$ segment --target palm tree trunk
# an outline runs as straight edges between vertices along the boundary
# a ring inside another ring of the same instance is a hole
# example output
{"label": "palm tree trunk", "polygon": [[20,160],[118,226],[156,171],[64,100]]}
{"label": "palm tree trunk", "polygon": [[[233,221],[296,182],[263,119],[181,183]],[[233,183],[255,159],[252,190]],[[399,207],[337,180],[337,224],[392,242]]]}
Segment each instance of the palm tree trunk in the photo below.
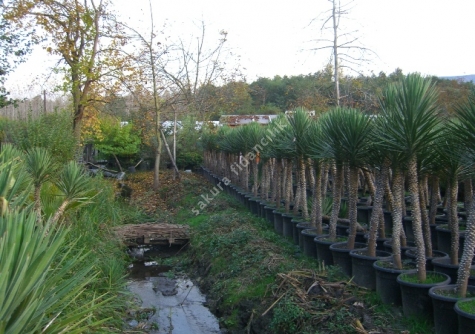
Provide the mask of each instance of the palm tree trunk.
{"label": "palm tree trunk", "polygon": [[372,178],[371,175],[367,169],[364,169],[363,173],[364,173],[366,183],[368,186],[369,191],[373,199],[374,199],[376,191],[376,188]]}
{"label": "palm tree trunk", "polygon": [[257,161],[253,161],[252,163],[253,171],[252,169],[253,175],[253,193],[254,197],[257,197],[258,191],[258,186],[259,188],[258,181],[258,165]]}
{"label": "palm tree trunk", "polygon": [[344,171],[343,166],[334,164],[332,167],[333,175],[333,185],[332,189],[333,197],[332,210],[329,228],[329,240],[336,240],[336,228],[341,202],[341,194],[344,177]]}
{"label": "palm tree trunk", "polygon": [[322,167],[322,198],[325,198],[327,194],[328,185],[329,179],[329,164],[327,163],[323,163],[321,169]]}
{"label": "palm tree trunk", "polygon": [[376,256],[376,245],[378,226],[380,225],[381,217],[383,217],[383,200],[385,189],[385,185],[388,173],[389,167],[389,162],[385,162],[382,167],[380,172],[376,171],[376,186],[374,198],[373,208],[370,223],[370,229],[368,243],[368,256]]}
{"label": "palm tree trunk", "polygon": [[322,166],[317,163],[314,164],[315,168],[316,173],[315,178],[316,181],[313,190],[314,194],[313,195],[315,203],[315,217],[317,232],[317,234],[322,234],[323,232],[322,219],[322,199],[323,201],[322,193],[322,189],[321,185],[322,183]]}
{"label": "palm tree trunk", "polygon": [[385,192],[387,207],[386,209],[389,211],[392,211],[393,207],[394,199],[393,194],[391,190],[389,178],[388,178],[385,183]]}
{"label": "palm tree trunk", "polygon": [[313,161],[309,159],[308,166],[309,164],[309,180],[310,188],[312,192],[311,208],[310,217],[310,222],[312,227],[316,228],[317,226],[316,216],[317,204],[315,196],[316,196],[315,189],[316,180],[315,175],[315,170],[314,163]]}
{"label": "palm tree trunk", "polygon": [[439,186],[439,177],[437,176],[431,176],[430,179],[430,196],[429,217],[429,223],[431,224],[435,224],[436,219],[438,202]]}
{"label": "palm tree trunk", "polygon": [[309,218],[308,211],[307,202],[306,171],[306,164],[304,159],[303,158],[299,158],[299,168],[300,176],[299,180],[301,196],[301,200],[300,204],[302,212],[303,219],[307,220]]}
{"label": "palm tree trunk", "polygon": [[358,189],[358,168],[352,167],[348,168],[349,175],[348,190],[349,199],[348,204],[349,218],[350,222],[349,235],[347,245],[347,249],[354,249],[355,240],[356,236],[357,224],[357,211]]}
{"label": "palm tree trunk", "polygon": [[457,208],[458,181],[459,180],[453,180],[448,183],[447,196],[448,213],[449,227],[451,234],[451,243],[450,254],[451,264],[458,265],[459,236]]}
{"label": "palm tree trunk", "polygon": [[392,244],[393,262],[394,268],[398,269],[402,269],[401,250],[401,245],[400,238],[402,230],[402,203],[404,199],[402,195],[403,193],[402,189],[404,188],[404,178],[401,169],[395,169],[393,177],[393,190],[392,213],[393,226],[392,239]]}
{"label": "palm tree trunk", "polygon": [[65,200],[60,206],[57,210],[53,216],[52,221],[52,226],[54,226],[59,220],[63,215],[66,209],[70,202],[69,200]]}
{"label": "palm tree trunk", "polygon": [[270,189],[272,173],[272,168],[271,161],[270,159],[265,163],[264,168],[266,171],[266,175],[265,182],[266,190],[267,198],[270,192]]}
{"label": "palm tree trunk", "polygon": [[473,189],[472,180],[469,178],[468,178],[464,180],[464,207],[467,212],[468,212],[471,202]]}
{"label": "palm tree trunk", "polygon": [[288,160],[287,158],[285,166],[286,171],[285,198],[285,209],[286,213],[290,213],[290,204],[292,196],[292,162],[289,158]]}
{"label": "palm tree trunk", "polygon": [[420,282],[424,282],[426,279],[426,258],[424,240],[422,229],[421,212],[420,208],[419,187],[417,167],[417,157],[413,155],[410,159],[408,163],[408,175],[409,191],[411,195],[412,201],[412,213],[413,231],[415,240],[416,250],[416,257],[418,278]]}
{"label": "palm tree trunk", "polygon": [[301,202],[301,193],[300,186],[301,188],[300,177],[300,172],[299,174],[297,171],[296,176],[297,189],[294,196],[294,204],[293,213],[295,216],[298,215]]}
{"label": "palm tree trunk", "polygon": [[274,181],[276,185],[276,205],[277,209],[279,209],[281,205],[282,191],[282,187],[281,183],[282,179],[282,158],[281,160],[280,158],[276,160],[276,168],[275,177]]}
{"label": "palm tree trunk", "polygon": [[473,254],[475,247],[475,204],[474,206],[475,195],[472,195],[471,203],[469,207],[468,213],[467,224],[465,232],[465,240],[463,254],[459,265],[458,274],[458,278],[456,284],[459,297],[465,298],[467,293],[467,287],[468,281],[470,274],[470,269],[472,264]]}
{"label": "palm tree trunk", "polygon": [[432,257],[432,249],[431,232],[429,223],[429,219],[427,211],[427,205],[425,193],[424,189],[425,187],[425,182],[421,182],[420,187],[419,185],[420,199],[421,221],[422,221],[423,233],[424,238],[425,252],[427,257]]}

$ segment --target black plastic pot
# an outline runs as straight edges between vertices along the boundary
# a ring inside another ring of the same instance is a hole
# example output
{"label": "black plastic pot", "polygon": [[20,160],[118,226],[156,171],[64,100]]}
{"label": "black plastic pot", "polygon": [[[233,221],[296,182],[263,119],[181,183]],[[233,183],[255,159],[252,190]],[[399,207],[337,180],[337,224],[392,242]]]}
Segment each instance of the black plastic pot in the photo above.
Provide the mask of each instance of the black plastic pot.
{"label": "black plastic pot", "polygon": [[273,212],[275,209],[275,207],[271,206],[266,206],[264,207],[265,213],[265,218],[267,222],[273,226],[274,224],[274,216]]}
{"label": "black plastic pot", "polygon": [[253,198],[253,194],[249,193],[248,193],[244,195],[244,205],[250,212],[251,210],[251,198]]}
{"label": "black plastic pot", "polygon": [[292,238],[293,240],[293,228],[294,222],[293,224],[292,220],[294,217],[293,215],[285,213],[282,214],[283,226],[283,236],[288,238]]}
{"label": "black plastic pot", "polygon": [[358,223],[369,224],[371,217],[373,207],[371,206],[357,206],[357,221],[360,222]]}
{"label": "black plastic pot", "polygon": [[292,235],[293,241],[295,245],[300,245],[300,234],[301,230],[297,229],[297,225],[303,222],[304,222],[301,217],[297,218],[294,218],[291,220],[292,224]]}
{"label": "black plastic pot", "polygon": [[[451,246],[451,232],[448,228],[447,225],[443,224],[444,225],[440,225],[435,228],[436,232],[438,247],[437,249],[444,252],[448,254],[450,254]],[[464,231],[459,231],[459,252],[458,256],[461,257],[463,252],[464,241],[465,241]]]}
{"label": "black plastic pot", "polygon": [[336,242],[332,241],[327,240],[327,239],[329,235],[323,235],[315,238],[314,241],[316,245],[317,253],[317,259],[321,262],[326,266],[331,265],[333,265],[333,257],[332,253],[329,248],[331,244],[335,243]]}
{"label": "black plastic pot", "polygon": [[[453,334],[458,327],[458,316],[454,309],[455,304],[460,298],[450,296],[446,293],[455,293],[456,289],[455,283],[450,285],[432,287],[429,291],[429,295],[432,299],[433,311],[433,316],[436,334]],[[472,294],[475,293],[475,286],[467,286],[467,292]],[[475,328],[472,328],[471,334],[475,332]]]}
{"label": "black plastic pot", "polygon": [[413,282],[406,279],[408,277],[412,278],[417,277],[417,272],[413,273],[403,273],[397,276],[397,281],[401,290],[403,314],[407,317],[418,317],[423,318],[433,323],[433,314],[432,301],[429,295],[429,289],[435,286],[449,285],[450,281],[450,277],[446,274],[427,271],[427,277],[439,278],[438,282],[429,284]]}
{"label": "black plastic pot", "polygon": [[[304,240],[302,236],[302,231],[306,229],[312,228],[311,223],[307,221],[303,221],[305,222],[299,222],[295,227],[297,231],[298,235],[299,242],[298,243],[299,246],[302,251],[304,250]],[[315,236],[314,237],[315,239]]]}
{"label": "black plastic pot", "polygon": [[461,308],[461,303],[470,303],[475,304],[475,298],[470,298],[468,299],[460,300],[456,302],[454,309],[458,316],[458,334],[471,334],[475,333],[475,314],[465,312]]}
{"label": "black plastic pot", "polygon": [[391,211],[383,210],[385,232],[386,236],[392,235],[393,224],[392,215]]}
{"label": "black plastic pot", "polygon": [[[433,269],[432,258],[437,258],[448,257],[447,253],[436,250],[432,250],[432,257],[426,257],[426,270],[428,271],[432,271]],[[410,249],[406,250],[405,255],[406,257],[415,261],[416,259],[416,249],[414,248],[415,249]]]}
{"label": "black plastic pot", "polygon": [[[407,241],[406,246],[401,246],[401,259],[407,259],[406,252],[406,250],[411,249],[415,249],[416,247],[414,243],[415,242],[408,242]],[[393,253],[392,252],[392,239],[389,239],[383,242],[384,248],[385,251]]]}
{"label": "black plastic pot", "polygon": [[259,215],[259,208],[260,204],[259,203],[259,199],[257,198],[250,198],[249,201],[250,209],[251,213],[257,216]]}
{"label": "black plastic pot", "polygon": [[314,241],[314,239],[318,236],[316,228],[309,228],[301,231],[301,235],[300,237],[302,241],[303,247],[303,253],[307,256],[315,258],[317,258],[317,252],[316,245]]}
{"label": "black plastic pot", "polygon": [[412,225],[413,221],[411,216],[404,216],[403,219],[403,226],[406,237],[406,240],[409,242],[413,242],[415,241],[414,236]]}
{"label": "black plastic pot", "polygon": [[[384,243],[389,240],[389,241],[392,239],[388,238],[382,238],[378,237],[376,241],[376,246],[377,250],[385,251],[390,253],[393,251],[388,251],[385,246]],[[365,234],[364,237],[366,245],[368,243],[369,235],[370,234]]]}
{"label": "black plastic pot", "polygon": [[265,207],[267,206],[267,202],[261,199],[260,198],[259,205],[260,209],[258,210],[259,212],[259,217],[265,219],[266,219],[266,212]]}
{"label": "black plastic pot", "polygon": [[[347,249],[347,242],[346,241],[342,242],[332,243],[329,248],[332,254],[333,258],[333,265],[338,265],[346,276],[351,277],[352,275],[352,259],[349,254],[352,249]],[[366,247],[366,243],[355,243],[354,249],[361,249]]]}
{"label": "black plastic pot", "polygon": [[346,236],[348,236],[348,232],[349,224],[350,223],[349,219],[339,218],[338,218],[336,227],[336,231],[337,235]]}
{"label": "black plastic pot", "polygon": [[352,270],[353,282],[359,286],[364,287],[371,290],[376,290],[376,276],[375,271],[373,267],[373,263],[378,260],[389,259],[391,258],[391,253],[383,251],[376,251],[376,256],[369,256],[367,253],[367,247],[362,249],[356,249],[352,250],[349,254],[352,259]]}
{"label": "black plastic pot", "polygon": [[[450,257],[444,257],[442,258],[433,258],[432,260],[433,270],[437,272],[441,272],[447,274],[450,278],[451,276],[451,282],[454,283],[457,281],[458,275],[458,271],[459,265],[455,265],[451,264],[451,262]],[[471,269],[475,269],[475,265],[471,265]]]}
{"label": "black plastic pot", "polygon": [[378,260],[373,263],[373,267],[375,271],[376,276],[376,292],[380,297],[383,303],[390,304],[398,306],[402,305],[401,294],[400,288],[397,280],[397,276],[402,273],[409,272],[416,272],[416,265],[412,262],[403,264],[406,269],[398,269],[392,268],[392,259],[388,260]]}
{"label": "black plastic pot", "polygon": [[276,210],[273,210],[274,218],[274,229],[278,234],[283,235],[283,218],[282,213]]}

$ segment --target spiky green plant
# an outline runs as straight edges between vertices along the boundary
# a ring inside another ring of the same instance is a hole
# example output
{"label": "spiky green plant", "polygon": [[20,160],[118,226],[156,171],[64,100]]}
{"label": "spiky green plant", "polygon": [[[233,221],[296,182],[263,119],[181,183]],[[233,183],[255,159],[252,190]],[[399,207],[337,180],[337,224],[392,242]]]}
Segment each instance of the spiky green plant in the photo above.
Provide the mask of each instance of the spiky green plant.
{"label": "spiky green plant", "polygon": [[[87,286],[95,279],[94,262],[85,262],[86,253],[82,252],[72,255],[70,250],[65,252],[61,249],[68,231],[62,228],[54,228],[49,222],[43,226],[38,226],[36,215],[29,210],[24,209],[20,212],[12,211],[0,217],[0,271],[2,275],[0,282],[0,332],[10,334],[21,333],[58,333],[62,332],[75,333],[81,333],[91,325],[88,321],[93,311],[108,301],[99,296],[88,304],[84,304],[73,313],[62,314],[65,308],[79,297]],[[75,275],[70,275],[73,270]],[[52,270],[53,262],[55,270]]]}
{"label": "spiky green plant", "polygon": [[34,187],[34,203],[35,211],[38,217],[41,217],[41,200],[40,196],[41,192],[41,188],[43,184],[51,179],[55,173],[55,164],[52,156],[47,149],[39,147],[35,147],[28,150],[25,156],[25,167],[27,172],[30,176],[32,180]]}
{"label": "spiky green plant", "polygon": [[86,173],[84,169],[75,162],[71,161],[63,167],[59,174],[58,179],[54,181],[56,186],[62,194],[62,203],[57,209],[52,218],[53,223],[58,222],[62,217],[67,209],[77,208],[82,205],[88,204],[97,192],[96,190],[91,189],[90,178]]}
{"label": "spiky green plant", "polygon": [[[466,150],[472,162],[472,167],[475,160],[475,98],[471,97],[467,102],[457,107],[456,110],[457,120],[452,123],[457,137]],[[475,195],[472,195],[472,200],[468,214],[467,223],[465,234],[465,242],[463,252],[458,271],[458,278],[456,284],[460,297],[465,297],[467,292],[468,279],[470,275],[470,269],[473,257],[473,251],[475,248],[475,205],[473,205],[475,199]]]}
{"label": "spiky green plant", "polygon": [[292,114],[288,116],[289,131],[283,134],[282,150],[294,158],[294,160],[297,165],[298,183],[298,187],[300,199],[300,208],[302,211],[302,215],[304,219],[308,219],[307,193],[306,192],[307,185],[306,176],[307,161],[309,157],[309,131],[312,121],[306,110],[302,108],[297,108]]}
{"label": "spiky green plant", "polygon": [[[365,166],[370,149],[369,141],[372,137],[371,128],[372,123],[369,117],[355,109],[338,107],[328,112],[327,116],[322,119],[322,131],[326,149],[323,154],[330,158],[341,168],[346,165],[349,169],[349,207],[350,231],[347,248],[353,249],[356,235],[357,223],[358,169]],[[336,218],[332,212],[332,219],[331,224],[336,225]],[[334,237],[330,231],[330,237]],[[337,195],[334,192],[333,196]]]}
{"label": "spiky green plant", "polygon": [[[426,278],[426,260],[424,240],[422,232],[421,213],[419,195],[418,168],[418,161],[428,145],[433,145],[440,132],[437,100],[438,92],[432,81],[415,73],[408,75],[399,82],[386,90],[382,105],[379,126],[383,127],[380,133],[384,134],[379,140],[386,150],[400,154],[407,169],[409,188],[412,200],[412,215],[417,257],[418,277],[422,283]],[[393,235],[393,240],[398,237]]]}

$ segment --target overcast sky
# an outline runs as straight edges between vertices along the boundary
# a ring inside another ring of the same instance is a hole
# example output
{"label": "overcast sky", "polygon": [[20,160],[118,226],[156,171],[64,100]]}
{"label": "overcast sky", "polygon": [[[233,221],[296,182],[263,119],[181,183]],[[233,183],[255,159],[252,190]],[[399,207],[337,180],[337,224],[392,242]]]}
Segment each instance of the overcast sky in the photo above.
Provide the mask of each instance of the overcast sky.
{"label": "overcast sky", "polygon": [[[270,0],[174,0],[170,1],[152,0],[155,24],[159,26],[166,22],[166,33],[171,36],[180,36],[184,39],[197,32],[192,23],[205,22],[209,40],[216,39],[220,30],[228,31],[228,47],[241,56],[240,62],[249,83],[259,77],[269,77],[312,73],[322,69],[330,61],[331,49],[310,51],[329,44],[315,40],[325,38],[332,38],[332,34],[321,34],[322,19],[327,17],[332,4],[327,0],[296,0],[292,1]],[[353,37],[358,37],[361,45],[373,51],[376,55],[367,54],[370,62],[352,66],[366,73],[392,72],[399,67],[406,73],[417,71],[425,75],[450,76],[475,74],[475,0],[354,0],[349,13],[342,18],[341,33],[352,32]],[[112,0],[117,9],[131,26],[146,27],[149,21],[149,0]],[[30,62],[20,68],[8,82],[8,89],[21,90],[20,86],[29,84],[49,63],[38,53],[32,66]],[[41,83],[29,89],[41,91]]]}

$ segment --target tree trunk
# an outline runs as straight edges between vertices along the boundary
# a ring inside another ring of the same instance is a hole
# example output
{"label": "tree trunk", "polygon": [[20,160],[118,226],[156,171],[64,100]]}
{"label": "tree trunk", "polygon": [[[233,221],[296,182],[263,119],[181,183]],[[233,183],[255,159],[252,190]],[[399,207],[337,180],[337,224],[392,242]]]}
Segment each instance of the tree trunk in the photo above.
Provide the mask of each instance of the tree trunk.
{"label": "tree trunk", "polygon": [[458,265],[459,238],[459,231],[457,209],[458,180],[453,180],[448,182],[447,192],[447,198],[449,227],[451,234],[451,245],[450,254],[451,264]]}
{"label": "tree trunk", "polygon": [[470,273],[475,246],[475,205],[473,205],[475,199],[473,194],[469,208],[468,213],[467,224],[465,232],[465,240],[463,254],[459,265],[458,274],[458,278],[456,283],[458,292],[460,297],[465,298],[467,293],[467,286]]}
{"label": "tree trunk", "polygon": [[400,190],[404,188],[404,178],[401,169],[395,169],[393,177],[393,194],[392,215],[393,225],[392,240],[392,244],[393,262],[394,268],[398,269],[402,269],[401,250],[401,245],[400,238],[402,230],[402,203],[404,199],[402,195],[403,191]]}
{"label": "tree trunk", "polygon": [[287,159],[285,164],[286,174],[285,196],[285,209],[286,213],[290,213],[290,204],[292,196],[292,161],[289,159]]}
{"label": "tree trunk", "polygon": [[357,224],[357,211],[358,189],[358,168],[352,167],[348,167],[349,175],[349,180],[348,184],[349,190],[349,196],[348,207],[350,224],[348,241],[347,244],[347,249],[354,249],[355,240],[356,236]]}
{"label": "tree trunk", "polygon": [[341,192],[343,183],[344,175],[344,170],[342,166],[334,164],[332,168],[333,172],[333,185],[332,189],[333,197],[332,209],[329,230],[329,238],[334,241],[336,238],[336,228],[341,202]]}
{"label": "tree trunk", "polygon": [[276,205],[277,209],[279,209],[281,205],[282,193],[282,187],[281,183],[282,179],[282,158],[281,160],[280,158],[276,160],[276,167],[275,178],[274,182],[276,183]]}
{"label": "tree trunk", "polygon": [[468,212],[471,202],[473,189],[472,180],[469,178],[468,178],[464,180],[464,207],[467,212]]}
{"label": "tree trunk", "polygon": [[417,271],[419,282],[425,282],[426,278],[426,256],[425,251],[424,238],[422,230],[422,225],[420,205],[419,190],[418,176],[417,169],[417,157],[413,156],[409,161],[408,166],[408,175],[409,191],[411,195],[412,201],[412,216],[414,239],[415,237],[416,253]]}
{"label": "tree trunk", "polygon": [[439,177],[435,176],[431,176],[430,179],[430,196],[429,217],[429,223],[431,224],[435,224],[436,222],[437,208],[438,204],[439,184]]}
{"label": "tree trunk", "polygon": [[428,257],[432,257],[432,247],[431,232],[429,223],[429,219],[427,211],[427,205],[425,193],[424,187],[425,189],[425,182],[421,182],[419,186],[419,191],[420,195],[419,202],[420,200],[421,219],[423,230],[424,241],[426,256]]}
{"label": "tree trunk", "polygon": [[306,172],[306,164],[304,159],[303,158],[299,158],[299,169],[300,175],[299,180],[301,196],[301,200],[300,205],[302,212],[303,219],[307,220],[309,218],[308,211],[307,201]]}
{"label": "tree trunk", "polygon": [[368,243],[368,256],[376,256],[376,244],[378,227],[380,224],[381,217],[383,216],[383,201],[385,189],[385,185],[388,173],[389,167],[389,163],[387,162],[382,165],[381,171],[376,171],[376,186],[375,190],[373,208],[370,223],[370,229]]}

